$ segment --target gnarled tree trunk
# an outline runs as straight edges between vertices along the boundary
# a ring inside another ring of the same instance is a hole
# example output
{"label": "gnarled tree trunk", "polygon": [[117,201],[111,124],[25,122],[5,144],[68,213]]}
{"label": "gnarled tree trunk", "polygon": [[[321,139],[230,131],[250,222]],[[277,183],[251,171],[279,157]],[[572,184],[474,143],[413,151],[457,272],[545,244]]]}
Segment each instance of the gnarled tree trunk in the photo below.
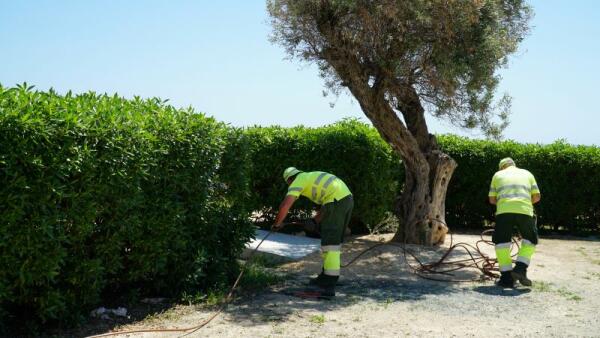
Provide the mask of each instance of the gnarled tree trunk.
{"label": "gnarled tree trunk", "polygon": [[[435,136],[428,132],[424,116],[424,111],[414,89],[410,88],[407,93],[397,97],[396,109],[392,108],[389,100],[383,97],[366,92],[366,87],[361,90],[350,84],[349,88],[358,99],[364,111],[381,135],[402,158],[405,168],[405,182],[401,195],[397,201],[395,213],[400,221],[400,228],[394,237],[395,241],[428,245],[438,245],[444,242],[448,228],[445,222],[445,200],[447,188],[452,175],[457,165],[453,159],[439,149]],[[401,113],[406,124],[400,119],[396,110]]]}
{"label": "gnarled tree trunk", "polygon": [[448,229],[445,222],[445,198],[449,181],[456,166],[455,161],[447,155],[438,150],[423,154],[428,160],[425,165],[415,166],[415,163],[423,163],[409,159],[404,159],[405,167],[405,184],[395,209],[395,213],[400,221],[400,227],[393,240],[430,245],[438,245],[443,243]]}
{"label": "gnarled tree trunk", "polygon": [[[440,150],[434,135],[428,132],[423,106],[415,88],[409,83],[401,82],[375,70],[379,75],[374,77],[366,74],[360,60],[342,48],[331,47],[323,50],[323,58],[329,62],[343,82],[357,100],[363,111],[383,138],[402,157],[406,172],[405,185],[397,204],[395,212],[400,221],[400,227],[393,240],[426,245],[442,244],[448,230],[445,224],[445,197],[449,181],[456,166],[455,161]],[[326,27],[321,27],[325,36],[330,33]]]}

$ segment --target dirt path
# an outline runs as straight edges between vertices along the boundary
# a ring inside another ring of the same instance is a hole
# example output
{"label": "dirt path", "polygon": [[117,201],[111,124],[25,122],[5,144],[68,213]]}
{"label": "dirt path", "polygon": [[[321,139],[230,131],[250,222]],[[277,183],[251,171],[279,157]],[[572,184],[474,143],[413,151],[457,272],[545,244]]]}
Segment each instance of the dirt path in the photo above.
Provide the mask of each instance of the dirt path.
{"label": "dirt path", "polygon": [[[353,265],[342,271],[343,286],[338,287],[338,296],[332,301],[302,300],[277,292],[284,288],[304,283],[309,275],[320,270],[320,257],[316,253],[302,261],[283,265],[277,269],[286,275],[286,282],[254,296],[241,299],[227,307],[226,311],[207,326],[188,337],[396,337],[400,336],[447,337],[570,337],[600,337],[600,241],[553,239],[541,239],[528,276],[535,281],[533,287],[502,290],[489,281],[454,284],[424,280],[411,273],[399,248],[386,246],[375,249]],[[143,328],[179,327],[192,326],[201,322],[211,314],[209,310],[192,306],[178,306],[158,316],[120,328],[124,330]],[[344,245],[342,260],[347,261],[360,251],[370,246],[383,236],[364,236]],[[414,249],[428,262],[444,252],[443,247],[438,249]],[[466,235],[455,235],[454,240],[474,244],[480,236]],[[457,277],[478,277],[477,271],[466,271]],[[156,337],[160,335],[141,334],[134,337]],[[485,251],[493,255],[493,247],[484,247]],[[182,334],[161,334],[160,336],[176,337]]]}

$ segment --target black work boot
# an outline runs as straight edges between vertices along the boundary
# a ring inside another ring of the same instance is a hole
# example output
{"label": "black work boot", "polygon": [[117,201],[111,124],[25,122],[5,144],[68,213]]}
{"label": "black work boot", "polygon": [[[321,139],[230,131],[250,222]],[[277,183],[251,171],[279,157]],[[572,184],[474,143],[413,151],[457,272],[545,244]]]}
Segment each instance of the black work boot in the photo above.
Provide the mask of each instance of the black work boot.
{"label": "black work boot", "polygon": [[335,297],[335,286],[331,285],[327,286],[320,286],[322,296],[327,297]]}
{"label": "black work boot", "polygon": [[505,288],[514,288],[514,280],[512,276],[511,271],[503,271],[505,272],[501,272],[501,276],[497,283],[498,286]]}
{"label": "black work boot", "polygon": [[324,275],[324,271],[322,268],[322,270],[317,277],[310,278],[308,284],[311,286],[318,286],[323,284],[326,276]]}
{"label": "black work boot", "polygon": [[532,282],[531,280],[527,278],[527,268],[528,266],[524,263],[520,262],[516,262],[515,266],[512,272],[511,273],[512,277],[514,280],[518,280],[522,285],[527,286],[532,286]]}
{"label": "black work boot", "polygon": [[337,276],[331,276],[325,275],[322,273],[315,278],[310,278],[309,285],[318,287],[319,290],[324,297],[335,297],[335,286],[337,282],[338,278]]}
{"label": "black work boot", "polygon": [[322,284],[323,280],[323,274],[321,273],[316,277],[310,278],[308,284],[312,286],[318,286]]}
{"label": "black work boot", "polygon": [[335,295],[335,286],[337,283],[339,276],[335,276],[323,275],[322,282],[319,286],[321,290],[321,294],[325,297],[334,297]]}
{"label": "black work boot", "polygon": [[308,285],[313,286],[320,286],[327,285],[331,284],[336,285],[338,280],[339,280],[339,277],[332,276],[328,276],[324,275],[324,271],[323,271],[316,277],[310,278],[308,284]]}

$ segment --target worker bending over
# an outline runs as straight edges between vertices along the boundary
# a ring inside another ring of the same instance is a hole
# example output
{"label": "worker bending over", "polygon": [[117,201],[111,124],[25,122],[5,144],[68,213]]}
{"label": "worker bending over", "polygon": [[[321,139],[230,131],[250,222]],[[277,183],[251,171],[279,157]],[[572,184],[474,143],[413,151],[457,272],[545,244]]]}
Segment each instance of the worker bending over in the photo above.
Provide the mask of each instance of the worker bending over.
{"label": "worker bending over", "polygon": [[[493,176],[489,192],[489,202],[496,206],[496,222],[495,229],[492,239],[495,245],[495,249],[501,275],[498,285],[504,287],[514,287],[514,281],[518,280],[522,285],[531,286],[532,282],[527,278],[527,270],[538,241],[538,237],[534,213],[533,204],[539,202],[541,197],[539,188],[534,177],[529,171],[516,167],[515,162],[510,158],[504,158],[499,163],[499,171]],[[515,265],[513,270],[510,248],[514,227],[518,230],[522,238],[521,245]]]}
{"label": "worker bending over", "polygon": [[290,208],[299,196],[305,196],[313,202],[321,206],[314,219],[320,229],[321,237],[321,248],[323,260],[322,272],[316,277],[310,280],[310,284],[320,287],[324,296],[335,296],[335,286],[340,275],[340,264],[341,246],[345,229],[350,221],[354,203],[351,192],[342,180],[331,174],[319,171],[309,172],[303,172],[293,167],[289,167],[283,171],[283,178],[289,187],[286,196],[280,205],[279,210],[272,229],[276,230],[280,229]]}

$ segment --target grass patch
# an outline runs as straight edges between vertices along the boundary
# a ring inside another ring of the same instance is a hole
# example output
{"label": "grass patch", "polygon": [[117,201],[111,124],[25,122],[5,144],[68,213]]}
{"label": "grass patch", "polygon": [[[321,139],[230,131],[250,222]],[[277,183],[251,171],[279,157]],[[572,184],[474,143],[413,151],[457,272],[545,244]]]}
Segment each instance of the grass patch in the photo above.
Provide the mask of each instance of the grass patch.
{"label": "grass patch", "polygon": [[583,298],[578,294],[563,287],[557,289],[552,287],[551,283],[534,281],[532,287],[532,289],[538,292],[552,292],[564,297],[569,300],[577,301],[581,301]]}
{"label": "grass patch", "polygon": [[569,300],[577,301],[581,301],[583,298],[577,294],[565,288],[560,288],[556,290],[557,293],[562,296]]}
{"label": "grass patch", "polygon": [[182,294],[181,301],[189,305],[198,304],[205,304],[210,306],[218,304],[224,300],[227,295],[228,290],[222,289],[217,289],[215,290],[208,290],[207,292],[203,292],[199,291],[194,293],[189,293],[185,292]]}
{"label": "grass patch", "polygon": [[600,279],[600,273],[596,272],[592,272],[594,273],[590,273],[590,278]]}
{"label": "grass patch", "polygon": [[324,315],[320,314],[321,315],[314,315],[310,317],[309,321],[312,323],[320,325],[324,324],[325,320],[325,319]]}
{"label": "grass patch", "polygon": [[549,283],[542,281],[534,281],[532,287],[532,289],[538,292],[551,292],[552,290],[550,283]]}
{"label": "grass patch", "polygon": [[383,302],[381,303],[384,309],[386,309],[390,306],[389,305],[393,303],[393,299],[389,298],[388,298]]}
{"label": "grass patch", "polygon": [[154,324],[158,323],[162,321],[173,321],[179,319],[187,312],[177,307],[171,307],[173,308],[166,309],[159,312],[151,313],[146,314],[143,318],[139,318],[141,319],[149,324]]}
{"label": "grass patch", "polygon": [[272,285],[274,285],[283,281],[283,277],[275,273],[264,264],[268,264],[261,260],[253,259],[251,262],[247,263],[244,274],[240,282],[241,288],[245,291],[256,291]]}
{"label": "grass patch", "polygon": [[[241,279],[236,291],[240,291],[251,292],[260,290],[271,285],[277,284],[284,278],[276,274],[269,268],[264,265],[271,263],[267,260],[259,259],[259,255],[247,263],[242,262],[241,265],[246,264],[244,274]],[[211,306],[218,304],[224,301],[230,291],[231,285],[224,285],[219,288],[209,290],[204,292],[200,291],[193,293],[188,293],[184,292],[181,297],[181,301],[189,305],[196,304],[203,304]]]}
{"label": "grass patch", "polygon": [[273,257],[265,255],[257,254],[255,254],[251,259],[252,263],[260,266],[267,267],[271,268],[281,264],[281,260],[279,260]]}

